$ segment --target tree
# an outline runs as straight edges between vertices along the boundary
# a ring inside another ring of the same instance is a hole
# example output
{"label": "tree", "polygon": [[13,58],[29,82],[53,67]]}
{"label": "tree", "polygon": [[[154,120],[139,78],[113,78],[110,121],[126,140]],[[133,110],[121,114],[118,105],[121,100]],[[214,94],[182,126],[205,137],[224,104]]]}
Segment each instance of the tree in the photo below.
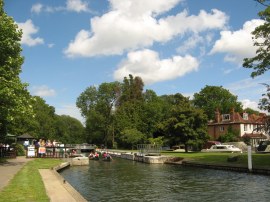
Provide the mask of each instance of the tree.
{"label": "tree", "polygon": [[22,116],[33,116],[33,111],[30,103],[32,98],[27,90],[27,84],[21,82],[19,75],[21,71],[21,67],[23,63],[23,58],[21,55],[21,51],[22,51],[20,43],[22,32],[14,22],[14,20],[5,13],[3,7],[4,1],[0,0],[0,66],[0,141],[2,141],[6,135],[8,129],[11,124]]}
{"label": "tree", "polygon": [[120,93],[120,82],[112,82],[110,83],[102,83],[98,88],[94,86],[88,87],[77,99],[76,105],[80,109],[83,116],[86,117],[86,121],[87,141],[93,143],[103,143],[112,145],[114,140],[114,129],[113,131],[115,105]]}
{"label": "tree", "polygon": [[228,113],[233,107],[235,111],[241,112],[242,110],[242,105],[241,103],[237,101],[237,96],[234,95],[229,92],[229,90],[225,89],[221,86],[208,86],[208,85],[202,89],[199,93],[195,93],[194,96],[193,102],[195,106],[204,110],[204,111],[207,115],[209,120],[214,120],[215,113],[216,109],[218,109],[223,113]]}
{"label": "tree", "polygon": [[252,79],[253,78],[260,75],[264,74],[265,72],[269,70],[270,66],[270,14],[270,7],[265,0],[258,0],[256,1],[260,3],[265,6],[267,6],[265,10],[258,13],[259,17],[265,21],[264,24],[257,27],[255,29],[252,33],[253,37],[252,38],[254,42],[254,46],[257,47],[256,55],[252,58],[245,58],[244,61],[243,66],[246,68],[251,68],[254,70],[251,74]]}
{"label": "tree", "polygon": [[239,131],[234,129],[233,128],[231,125],[228,128],[227,133],[223,135],[220,136],[219,139],[220,142],[238,142],[239,140]]}
{"label": "tree", "polygon": [[167,118],[159,124],[159,128],[164,132],[166,137],[170,139],[171,144],[177,144],[181,143],[185,145],[185,150],[187,153],[189,145],[200,145],[207,140],[208,136],[207,135],[207,117],[201,109],[196,108],[192,106],[188,98],[186,98],[180,94],[175,95],[174,105],[172,105],[170,112]]}
{"label": "tree", "polygon": [[55,108],[47,104],[46,104],[45,100],[38,96],[34,96],[35,102],[33,108],[35,112],[36,127],[32,135],[37,138],[54,139],[57,137],[56,130],[56,121]]}
{"label": "tree", "polygon": [[[252,79],[253,78],[257,76],[261,75],[268,71],[270,68],[270,5],[269,0],[255,0],[266,7],[266,9],[258,13],[259,17],[264,20],[264,24],[261,25],[255,28],[253,32],[252,31],[254,44],[253,45],[257,47],[256,56],[252,58],[245,58],[243,63],[243,67],[248,68],[250,68],[254,70],[251,74]],[[262,110],[266,110],[270,113],[270,89],[268,84],[264,84],[267,88],[267,89],[266,93],[262,95],[263,97],[259,102],[259,108]],[[265,119],[264,129],[262,129],[268,133],[269,133],[270,129],[270,118],[268,115]]]}
{"label": "tree", "polygon": [[80,144],[85,142],[85,132],[84,127],[80,121],[75,118],[65,115],[60,115],[62,116],[56,115],[56,132],[57,136],[54,138],[61,142],[65,143],[74,144]]}
{"label": "tree", "polygon": [[122,142],[124,142],[128,148],[128,146],[132,149],[138,144],[143,143],[146,138],[146,136],[142,133],[136,129],[126,129],[122,131],[121,138]]}

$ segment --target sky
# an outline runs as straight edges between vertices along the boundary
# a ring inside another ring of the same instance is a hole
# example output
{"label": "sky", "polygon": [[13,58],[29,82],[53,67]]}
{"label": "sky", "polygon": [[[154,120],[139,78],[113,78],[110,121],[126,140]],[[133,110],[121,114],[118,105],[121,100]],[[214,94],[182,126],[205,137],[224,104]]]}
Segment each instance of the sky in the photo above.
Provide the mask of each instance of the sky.
{"label": "sky", "polygon": [[191,98],[194,93],[199,93],[206,85],[213,86],[221,86],[237,96],[245,108],[249,107],[258,110],[257,105],[266,89],[261,83],[269,83],[270,77],[268,72],[253,79],[250,76],[252,69],[242,68],[243,58],[254,57],[256,49],[253,45],[251,32],[264,22],[256,14],[265,8],[253,0],[130,0],[12,0],[6,0],[4,8],[7,14],[13,18],[23,32],[21,43],[25,60],[22,67],[21,80],[29,84],[28,89],[32,95],[40,96],[51,106],[55,107],[56,113],[60,115],[65,114],[83,121],[78,108],[76,108],[76,100],[87,87],[99,85],[104,82],[123,81],[124,77],[130,75],[139,76],[143,79],[146,89],[151,89],[159,95],[180,93]]}

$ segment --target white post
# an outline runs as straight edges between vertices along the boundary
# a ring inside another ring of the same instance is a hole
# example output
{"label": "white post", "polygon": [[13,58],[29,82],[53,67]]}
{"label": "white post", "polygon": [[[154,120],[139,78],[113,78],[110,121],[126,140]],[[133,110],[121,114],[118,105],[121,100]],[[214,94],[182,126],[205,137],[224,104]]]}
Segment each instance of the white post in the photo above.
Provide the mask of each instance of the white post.
{"label": "white post", "polygon": [[251,150],[251,146],[249,145],[247,149],[248,149],[248,167],[249,171],[252,171],[252,159]]}

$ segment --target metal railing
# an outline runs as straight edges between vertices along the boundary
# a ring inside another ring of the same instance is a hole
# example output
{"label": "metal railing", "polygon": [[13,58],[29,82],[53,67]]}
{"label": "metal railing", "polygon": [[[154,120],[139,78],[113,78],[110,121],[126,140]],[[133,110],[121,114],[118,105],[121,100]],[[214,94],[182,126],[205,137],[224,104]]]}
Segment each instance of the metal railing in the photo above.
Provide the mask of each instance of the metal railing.
{"label": "metal railing", "polygon": [[161,145],[149,144],[139,144],[137,145],[138,155],[145,156],[160,156],[162,150],[162,146]]}

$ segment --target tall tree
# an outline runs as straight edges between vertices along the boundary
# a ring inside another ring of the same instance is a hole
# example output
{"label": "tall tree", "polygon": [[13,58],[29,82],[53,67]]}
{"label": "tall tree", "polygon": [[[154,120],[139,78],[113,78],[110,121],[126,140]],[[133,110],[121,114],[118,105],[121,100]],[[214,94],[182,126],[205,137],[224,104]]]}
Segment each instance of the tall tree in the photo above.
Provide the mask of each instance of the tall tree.
{"label": "tall tree", "polygon": [[3,7],[3,0],[0,0],[0,66],[0,141],[2,141],[7,133],[10,124],[22,116],[33,116],[33,111],[30,104],[31,100],[31,96],[27,90],[27,84],[21,82],[19,75],[21,72],[21,67],[23,63],[23,58],[21,55],[21,51],[22,51],[20,43],[22,32],[14,22],[14,20],[5,13]]}
{"label": "tall tree", "polygon": [[207,115],[209,120],[214,120],[215,110],[218,109],[223,113],[229,113],[232,108],[236,109],[234,110],[240,112],[242,111],[242,105],[241,103],[237,101],[237,96],[234,95],[229,92],[229,90],[225,89],[221,86],[205,86],[199,93],[195,93],[194,96],[193,102],[195,106],[204,110],[204,111]]}
{"label": "tall tree", "polygon": [[159,124],[159,128],[165,133],[165,137],[170,140],[170,144],[179,144],[181,143],[185,145],[185,150],[187,153],[189,145],[200,145],[207,140],[208,136],[207,135],[207,117],[201,109],[196,108],[192,106],[188,98],[186,98],[180,94],[175,94],[175,103],[171,106],[169,114],[167,118]]}
{"label": "tall tree", "polygon": [[35,103],[33,106],[33,108],[35,112],[35,119],[37,123],[35,131],[33,131],[33,136],[37,138],[54,139],[56,138],[56,121],[55,108],[47,104],[46,104],[45,100],[38,96],[35,96]]}
{"label": "tall tree", "polygon": [[255,29],[252,33],[253,34],[254,46],[257,47],[256,55],[252,58],[245,58],[244,61],[243,66],[247,68],[251,68],[254,70],[251,74],[251,77],[255,77],[263,74],[267,71],[269,70],[270,66],[270,6],[266,4],[266,0],[258,0],[258,1],[266,6],[265,10],[258,13],[259,17],[264,20],[264,24],[257,27]]}
{"label": "tall tree", "polygon": [[80,121],[72,117],[65,115],[60,115],[62,116],[56,115],[56,135],[54,139],[56,139],[61,142],[63,143],[76,144],[80,144],[85,142],[86,141],[85,136],[85,132],[84,127]]}
{"label": "tall tree", "polygon": [[83,116],[86,117],[86,128],[88,136],[87,138],[88,142],[94,143],[99,144],[97,143],[102,143],[107,144],[109,140],[111,146],[113,139],[113,119],[114,115],[115,105],[120,93],[120,83],[116,82],[109,83],[102,83],[98,88],[94,86],[88,87],[77,99],[76,105],[80,109]]}

